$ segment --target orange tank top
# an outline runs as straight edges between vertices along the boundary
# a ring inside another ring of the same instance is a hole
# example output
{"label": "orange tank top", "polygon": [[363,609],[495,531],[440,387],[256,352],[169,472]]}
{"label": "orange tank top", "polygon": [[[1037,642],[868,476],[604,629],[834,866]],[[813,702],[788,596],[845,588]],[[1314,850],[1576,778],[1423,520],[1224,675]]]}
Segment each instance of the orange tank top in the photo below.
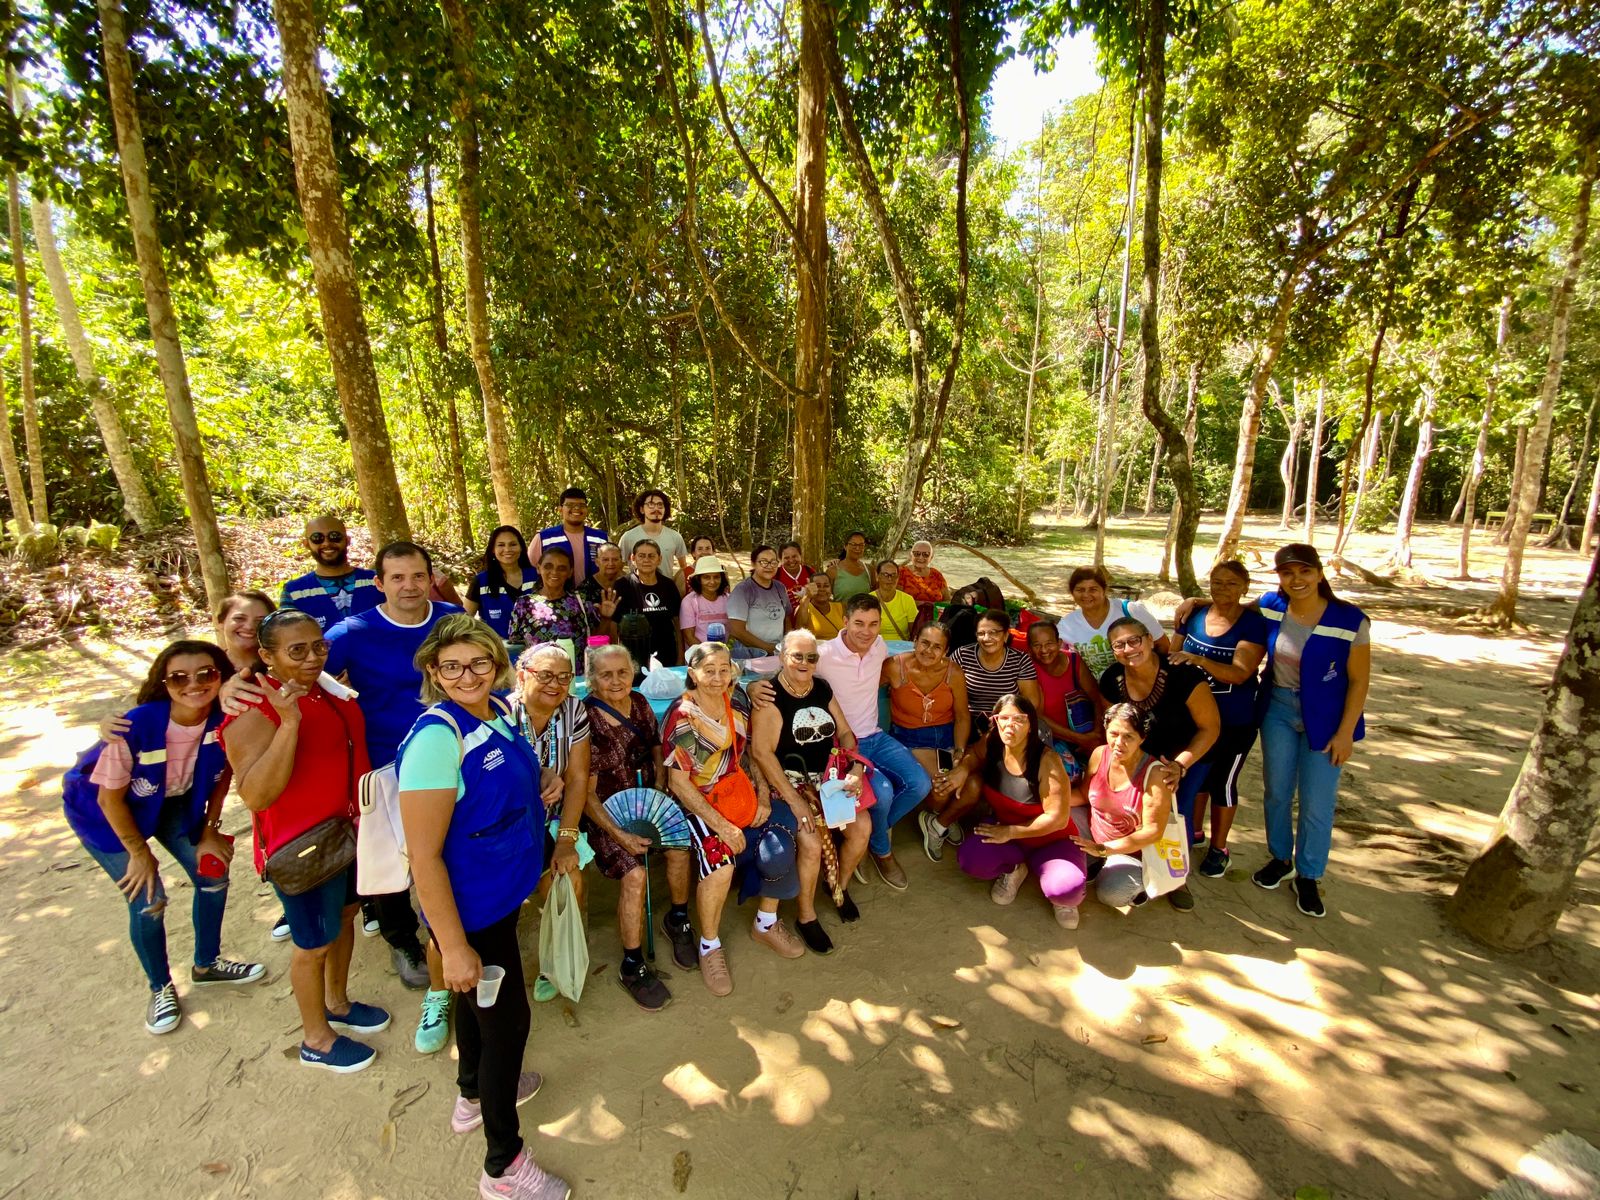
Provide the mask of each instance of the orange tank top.
{"label": "orange tank top", "polygon": [[935,727],[954,723],[955,703],[949,680],[952,666],[948,663],[945,676],[931,692],[924,693],[912,680],[909,670],[902,665],[899,669],[903,681],[890,689],[891,723],[900,727],[910,729]]}

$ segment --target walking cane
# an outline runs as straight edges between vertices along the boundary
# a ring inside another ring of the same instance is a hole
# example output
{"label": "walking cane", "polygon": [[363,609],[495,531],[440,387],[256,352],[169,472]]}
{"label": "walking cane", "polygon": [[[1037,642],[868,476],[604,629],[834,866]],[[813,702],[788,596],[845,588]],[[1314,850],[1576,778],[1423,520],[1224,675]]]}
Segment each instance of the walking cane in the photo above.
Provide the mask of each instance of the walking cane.
{"label": "walking cane", "polygon": [[[646,940],[645,950],[647,959],[653,964],[655,957],[653,910],[651,892],[649,849],[643,855],[643,865],[646,881],[645,910]],[[642,788],[644,784],[644,771],[636,771],[636,785]]]}

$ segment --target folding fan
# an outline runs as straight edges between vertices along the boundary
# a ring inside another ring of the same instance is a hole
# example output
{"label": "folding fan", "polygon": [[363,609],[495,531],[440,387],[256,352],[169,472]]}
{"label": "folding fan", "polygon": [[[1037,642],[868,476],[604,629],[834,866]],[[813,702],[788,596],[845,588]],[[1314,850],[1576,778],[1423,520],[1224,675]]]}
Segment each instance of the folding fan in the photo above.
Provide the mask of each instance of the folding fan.
{"label": "folding fan", "polygon": [[686,849],[691,845],[691,829],[682,811],[668,794],[653,788],[635,787],[617,792],[602,803],[619,827],[630,834],[649,839],[653,848]]}

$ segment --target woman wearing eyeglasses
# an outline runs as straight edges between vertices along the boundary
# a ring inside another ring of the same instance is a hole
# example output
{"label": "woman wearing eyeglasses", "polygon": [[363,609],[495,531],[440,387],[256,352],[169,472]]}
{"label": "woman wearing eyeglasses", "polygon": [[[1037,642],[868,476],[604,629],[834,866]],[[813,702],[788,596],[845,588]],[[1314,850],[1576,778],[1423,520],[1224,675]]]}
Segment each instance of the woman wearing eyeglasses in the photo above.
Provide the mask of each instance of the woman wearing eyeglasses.
{"label": "woman wearing eyeglasses", "polygon": [[[557,825],[542,841],[542,860],[547,872],[538,887],[542,896],[558,875],[569,875],[580,907],[585,897],[581,868],[593,855],[579,825],[586,806],[590,760],[590,727],[587,707],[570,693],[575,671],[561,646],[547,644],[528,647],[517,660],[513,712],[521,733],[533,747],[540,767],[540,789],[547,827]],[[553,1000],[558,992],[553,982],[542,972],[535,982],[533,996],[540,1002]]]}
{"label": "woman wearing eyeglasses", "polygon": [[[330,648],[315,619],[295,609],[281,609],[261,622],[256,633],[267,673],[259,678],[266,696],[224,722],[220,730],[237,781],[239,797],[255,817],[255,868],[264,875],[267,860],[282,847],[331,818],[356,816],[356,782],[369,769],[364,720],[356,701],[332,696],[318,682]],[[380,1032],[391,1023],[387,1010],[351,1000],[346,992],[358,902],[353,864],[320,884],[291,897],[274,884],[289,924],[292,943],[290,979],[305,1031],[299,1054],[302,1065],[344,1074],[362,1070],[376,1058],[376,1050],[344,1034]]]}
{"label": "woman wearing eyeglasses", "polygon": [[[566,1183],[544,1173],[524,1147],[517,1110],[540,1090],[542,1077],[521,1067],[531,1024],[517,933],[520,908],[539,882],[544,837],[540,763],[509,706],[492,693],[512,683],[511,667],[503,643],[489,627],[462,613],[438,621],[413,660],[423,677],[421,699],[428,705],[400,747],[398,761],[400,807],[413,874],[429,934],[440,951],[446,988],[462,995],[456,1022],[458,1096],[451,1118],[451,1130],[460,1135],[482,1126],[487,1145],[479,1191],[485,1196],[565,1197]],[[491,1005],[479,1004],[477,989],[486,967],[500,967],[504,977]],[[567,671],[564,653],[548,647]]]}
{"label": "woman wearing eyeglasses", "polygon": [[157,656],[127,718],[126,736],[96,744],[67,775],[65,817],[91,856],[113,879],[127,902],[130,940],[149,984],[144,1027],[152,1034],[166,1034],[181,1022],[181,1010],[168,963],[164,918],[167,899],[150,841],[160,843],[187,873],[194,887],[192,914],[196,952],[190,978],[195,985],[251,983],[263,977],[263,966],[224,959],[220,953],[221,928],[227,899],[232,843],[220,834],[220,814],[231,776],[215,734],[224,717],[217,702],[221,682],[233,673],[227,657],[216,645],[186,640],[172,643]]}

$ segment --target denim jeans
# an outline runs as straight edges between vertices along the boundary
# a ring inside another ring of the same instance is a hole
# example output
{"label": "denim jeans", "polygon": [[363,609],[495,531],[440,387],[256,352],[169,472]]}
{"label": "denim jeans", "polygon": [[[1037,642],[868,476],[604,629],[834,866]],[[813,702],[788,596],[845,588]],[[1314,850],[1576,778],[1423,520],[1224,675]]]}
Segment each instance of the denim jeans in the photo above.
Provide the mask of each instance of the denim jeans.
{"label": "denim jeans", "polygon": [[880,731],[859,740],[858,750],[874,767],[872,784],[876,799],[873,807],[869,810],[872,826],[869,850],[881,858],[891,852],[890,828],[912,811],[928,796],[932,786],[929,776],[910,751],[890,735]]}
{"label": "denim jeans", "polygon": [[[227,899],[229,876],[213,879],[197,874],[198,850],[184,829],[188,799],[187,794],[165,799],[151,841],[161,844],[185,871],[194,885],[192,916],[195,944],[194,962],[199,966],[209,966],[219,957],[221,929]],[[153,993],[171,982],[164,918],[167,897],[159,873],[155,881],[153,897],[147,902],[142,892],[127,903],[130,940]],[[115,882],[126,874],[130,856],[126,850],[107,852],[84,846],[91,856]]]}
{"label": "denim jeans", "polygon": [[[1327,866],[1341,767],[1332,764],[1326,751],[1311,750],[1304,728],[1298,693],[1292,688],[1274,687],[1261,730],[1264,791],[1263,804],[1269,851],[1276,860],[1292,861],[1298,877],[1320,880]],[[1297,791],[1299,802],[1298,823],[1292,823],[1293,807]]]}

